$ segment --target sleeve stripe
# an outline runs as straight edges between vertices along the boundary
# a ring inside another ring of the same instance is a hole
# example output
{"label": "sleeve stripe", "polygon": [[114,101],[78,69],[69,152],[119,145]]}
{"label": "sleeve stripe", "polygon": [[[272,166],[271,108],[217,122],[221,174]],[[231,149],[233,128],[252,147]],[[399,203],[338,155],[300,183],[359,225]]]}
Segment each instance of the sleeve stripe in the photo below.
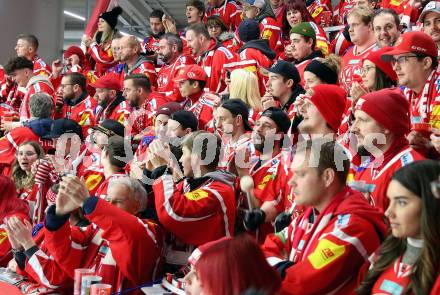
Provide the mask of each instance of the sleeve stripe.
{"label": "sleeve stripe", "polygon": [[331,235],[337,238],[354,246],[364,259],[364,260],[368,262],[369,256],[361,241],[357,238],[349,235],[345,233],[340,229],[336,227],[335,228],[332,232],[327,234],[327,235]]}
{"label": "sleeve stripe", "polygon": [[225,235],[230,238],[231,234],[229,231],[229,222],[227,213],[227,209],[222,196],[216,191],[210,188],[204,188],[214,194],[218,200],[221,206],[223,213],[224,222],[225,228]]}
{"label": "sleeve stripe", "polygon": [[50,259],[43,251],[39,250],[29,259],[29,261],[28,262],[37,275],[41,282],[42,283],[48,287],[53,289],[57,289],[59,287],[49,283],[49,281],[46,277],[44,273],[43,268],[40,263],[40,262],[36,256],[40,256],[45,259],[50,260]]}
{"label": "sleeve stripe", "polygon": [[191,222],[196,221],[203,220],[210,217],[212,215],[208,215],[203,217],[194,218],[188,217],[183,217],[176,214],[173,210],[169,201],[169,199],[173,196],[174,190],[174,183],[172,179],[172,176],[168,175],[166,175],[162,177],[162,181],[164,189],[164,204],[163,204],[166,211],[170,217],[177,221],[186,222]]}

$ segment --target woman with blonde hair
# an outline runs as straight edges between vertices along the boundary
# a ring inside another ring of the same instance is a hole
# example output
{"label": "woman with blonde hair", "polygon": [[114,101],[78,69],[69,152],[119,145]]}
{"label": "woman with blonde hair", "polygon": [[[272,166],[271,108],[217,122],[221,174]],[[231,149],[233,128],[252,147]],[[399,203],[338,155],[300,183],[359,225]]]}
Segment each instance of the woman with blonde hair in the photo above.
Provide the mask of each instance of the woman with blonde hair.
{"label": "woman with blonde hair", "polygon": [[259,89],[258,78],[253,72],[243,69],[236,69],[231,72],[231,82],[229,87],[230,93],[229,98],[237,98],[242,100],[248,105],[249,109],[249,120],[252,127],[257,118],[259,113],[263,110]]}
{"label": "woman with blonde hair", "polygon": [[107,70],[115,64],[115,63],[111,48],[111,44],[116,31],[117,20],[119,15],[122,14],[122,7],[116,6],[110,11],[105,12],[100,15],[98,19],[98,27],[97,31],[94,36],[93,39],[87,36],[83,38],[82,43],[82,47],[86,47],[86,52],[90,55],[95,62],[95,71],[97,76],[99,77],[106,73]]}

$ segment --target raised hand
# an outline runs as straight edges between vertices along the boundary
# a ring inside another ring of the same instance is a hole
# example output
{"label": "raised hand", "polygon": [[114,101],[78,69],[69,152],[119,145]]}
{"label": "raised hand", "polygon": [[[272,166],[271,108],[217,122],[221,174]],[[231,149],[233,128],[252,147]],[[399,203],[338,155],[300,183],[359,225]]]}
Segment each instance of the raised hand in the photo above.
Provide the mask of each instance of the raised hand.
{"label": "raised hand", "polygon": [[36,245],[32,237],[32,225],[26,220],[22,221],[18,218],[17,217],[13,217],[8,220],[8,226],[10,230],[13,234],[15,241],[13,242],[18,242],[24,250],[27,250]]}

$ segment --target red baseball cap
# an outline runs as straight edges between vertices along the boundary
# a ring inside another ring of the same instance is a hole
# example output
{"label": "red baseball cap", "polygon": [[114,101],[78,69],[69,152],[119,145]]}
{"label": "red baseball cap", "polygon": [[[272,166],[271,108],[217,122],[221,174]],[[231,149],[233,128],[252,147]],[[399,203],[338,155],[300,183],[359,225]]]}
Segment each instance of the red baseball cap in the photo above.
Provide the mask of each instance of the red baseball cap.
{"label": "red baseball cap", "polygon": [[382,55],[382,60],[390,63],[392,56],[401,54],[408,53],[422,54],[437,58],[438,54],[436,45],[432,38],[424,32],[416,31],[412,31],[403,34],[398,38],[395,44],[394,49]]}
{"label": "red baseball cap", "polygon": [[116,90],[120,91],[122,87],[121,88],[121,83],[118,75],[117,75],[113,73],[108,73],[89,85],[95,88],[106,89]]}
{"label": "red baseball cap", "polygon": [[81,48],[77,46],[69,46],[64,52],[64,58],[68,58],[73,55],[75,54],[80,58],[81,62],[84,62],[85,58],[85,56]]}
{"label": "red baseball cap", "polygon": [[187,65],[180,69],[177,74],[174,80],[176,82],[184,81],[188,80],[207,81],[207,75],[203,68],[197,65]]}
{"label": "red baseball cap", "polygon": [[384,47],[375,51],[371,52],[368,56],[363,59],[363,61],[368,60],[370,61],[378,68],[387,76],[393,81],[397,81],[397,75],[389,62],[386,62],[381,59],[381,56],[385,54],[390,54],[388,53],[394,49],[391,47]]}

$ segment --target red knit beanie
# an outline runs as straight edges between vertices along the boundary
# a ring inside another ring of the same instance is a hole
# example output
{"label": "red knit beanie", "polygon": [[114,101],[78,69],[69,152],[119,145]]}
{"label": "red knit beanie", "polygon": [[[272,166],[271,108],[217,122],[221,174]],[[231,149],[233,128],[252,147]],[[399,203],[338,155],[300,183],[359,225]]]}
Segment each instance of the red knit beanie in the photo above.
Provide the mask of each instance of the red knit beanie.
{"label": "red knit beanie", "polygon": [[310,100],[316,107],[331,128],[336,132],[340,126],[344,112],[346,104],[346,92],[340,87],[336,85],[326,84],[321,84],[312,88],[313,94]]}
{"label": "red knit beanie", "polygon": [[399,89],[387,89],[389,88],[369,93],[359,98],[355,108],[357,110],[362,110],[375,120],[383,127],[389,130],[397,136],[402,136],[407,134],[410,130],[409,104],[405,97]]}
{"label": "red knit beanie", "polygon": [[381,56],[385,54],[387,52],[392,50],[394,48],[390,47],[386,47],[379,49],[376,51],[371,52],[368,56],[363,59],[363,61],[368,60],[375,64],[376,67],[380,69],[383,73],[393,81],[397,81],[397,75],[393,69],[390,62],[384,62],[381,58]]}

